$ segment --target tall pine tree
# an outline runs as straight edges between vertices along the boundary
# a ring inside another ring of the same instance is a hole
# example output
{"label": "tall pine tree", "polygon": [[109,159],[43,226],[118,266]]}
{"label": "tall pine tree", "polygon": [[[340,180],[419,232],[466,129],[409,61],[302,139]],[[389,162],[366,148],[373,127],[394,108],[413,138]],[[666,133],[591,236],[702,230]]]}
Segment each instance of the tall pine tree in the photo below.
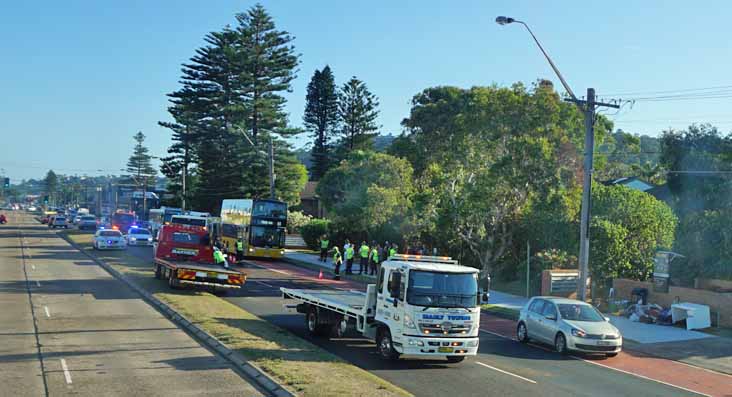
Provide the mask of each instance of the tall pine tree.
{"label": "tall pine tree", "polygon": [[316,70],[307,88],[306,105],[303,119],[305,127],[314,139],[311,155],[312,160],[311,179],[318,180],[326,173],[333,163],[330,141],[337,132],[338,120],[338,101],[337,90],[333,74],[330,67],[326,65],[322,71]]}
{"label": "tall pine tree", "polygon": [[376,132],[379,127],[376,122],[379,114],[378,107],[379,103],[378,98],[369,91],[364,82],[358,79],[354,76],[340,88],[338,99],[339,115],[339,120],[341,128],[341,154],[344,155],[358,149],[370,149],[373,143],[373,139],[377,134]]}
{"label": "tall pine tree", "polygon": [[126,170],[128,173],[128,177],[131,182],[136,185],[139,190],[143,189],[148,190],[155,185],[155,179],[156,171],[152,166],[151,162],[152,158],[147,147],[144,145],[145,135],[140,131],[133,137],[136,143],[133,149],[133,153],[128,160]]}

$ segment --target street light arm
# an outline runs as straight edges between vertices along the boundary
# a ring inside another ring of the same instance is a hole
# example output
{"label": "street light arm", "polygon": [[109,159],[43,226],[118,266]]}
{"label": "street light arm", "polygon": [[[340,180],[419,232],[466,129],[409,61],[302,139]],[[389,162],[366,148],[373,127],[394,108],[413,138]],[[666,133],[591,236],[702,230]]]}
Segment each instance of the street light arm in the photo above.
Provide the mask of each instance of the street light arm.
{"label": "street light arm", "polygon": [[574,101],[578,100],[573,92],[552,60],[542,46],[537,38],[531,30],[527,24],[522,21],[516,20],[512,20],[511,22],[522,24],[527,30],[530,34],[541,51],[549,63],[555,73],[560,80],[562,84],[565,89],[569,94]]}

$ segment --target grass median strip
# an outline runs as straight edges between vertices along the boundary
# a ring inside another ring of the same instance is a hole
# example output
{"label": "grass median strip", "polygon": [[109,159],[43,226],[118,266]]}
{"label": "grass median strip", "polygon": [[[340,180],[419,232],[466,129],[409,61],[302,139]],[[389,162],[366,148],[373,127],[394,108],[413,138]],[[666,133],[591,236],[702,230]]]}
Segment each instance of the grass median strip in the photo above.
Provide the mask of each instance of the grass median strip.
{"label": "grass median strip", "polygon": [[[151,264],[124,251],[96,251],[95,255],[131,279],[204,330],[262,369],[291,390],[303,396],[409,396],[408,392],[370,373],[342,360],[329,352],[274,325],[211,293],[186,290],[169,290],[166,283],[154,278]],[[92,235],[69,232],[68,237],[86,250],[91,250]]]}
{"label": "grass median strip", "polygon": [[520,314],[518,310],[501,306],[489,304],[481,305],[481,311],[490,313],[496,315],[496,316],[513,320],[518,320]]}

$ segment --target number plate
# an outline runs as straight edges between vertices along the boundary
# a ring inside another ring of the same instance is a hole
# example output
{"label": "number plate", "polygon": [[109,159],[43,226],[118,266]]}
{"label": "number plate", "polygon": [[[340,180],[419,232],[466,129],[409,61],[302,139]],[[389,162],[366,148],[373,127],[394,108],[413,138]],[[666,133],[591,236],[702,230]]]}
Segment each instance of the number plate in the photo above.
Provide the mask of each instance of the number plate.
{"label": "number plate", "polygon": [[613,344],[609,341],[598,341],[597,344],[599,346],[610,346]]}
{"label": "number plate", "polygon": [[451,347],[439,347],[438,350],[439,353],[452,353],[454,349]]}
{"label": "number plate", "polygon": [[173,248],[172,252],[173,254],[184,255],[193,256],[197,255],[198,251],[193,249],[192,249]]}

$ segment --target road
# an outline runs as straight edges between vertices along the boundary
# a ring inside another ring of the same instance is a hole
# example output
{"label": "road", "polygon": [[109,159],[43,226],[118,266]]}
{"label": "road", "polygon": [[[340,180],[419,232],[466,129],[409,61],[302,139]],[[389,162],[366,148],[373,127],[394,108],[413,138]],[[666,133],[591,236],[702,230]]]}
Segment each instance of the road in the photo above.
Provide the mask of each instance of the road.
{"label": "road", "polygon": [[225,361],[201,346],[122,283],[114,278],[58,236],[23,213],[10,212],[10,224],[0,226],[0,313],[0,383],[3,389],[0,395],[15,396],[133,396],[208,395],[254,396],[263,394],[228,366]]}
{"label": "road", "polygon": [[[411,361],[385,362],[378,357],[373,344],[357,336],[341,339],[313,338],[306,332],[303,315],[283,313],[280,287],[303,288],[323,288],[332,282],[318,280],[298,268],[279,262],[255,262],[244,267],[248,277],[247,285],[242,290],[230,293],[225,299],[295,334],[316,344],[350,362],[419,396],[478,395],[606,396],[678,396],[701,395],[666,384],[620,372],[531,346],[527,346],[487,332],[481,332],[481,345],[479,354],[458,365],[449,365],[443,361]],[[130,248],[129,253],[150,261],[152,255],[149,249]]]}

